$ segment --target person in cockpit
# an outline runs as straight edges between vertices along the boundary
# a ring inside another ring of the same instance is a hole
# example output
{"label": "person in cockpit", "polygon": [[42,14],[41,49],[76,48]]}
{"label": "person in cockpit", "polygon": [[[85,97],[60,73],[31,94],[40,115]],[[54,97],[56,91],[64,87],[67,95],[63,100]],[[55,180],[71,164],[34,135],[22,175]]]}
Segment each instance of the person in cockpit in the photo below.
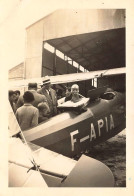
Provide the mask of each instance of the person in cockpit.
{"label": "person in cockpit", "polygon": [[70,110],[71,107],[71,111],[72,110],[78,114],[82,113],[83,112],[87,111],[86,106],[88,104],[89,100],[89,98],[86,98],[79,94],[79,86],[76,84],[75,84],[71,86],[71,94],[64,99],[63,102],[59,102],[58,109],[61,111]]}
{"label": "person in cockpit", "polygon": [[79,94],[79,86],[76,84],[75,84],[70,87],[72,88],[67,88],[66,90],[66,94],[65,103],[67,101],[71,101],[75,103],[81,100],[83,96]]}
{"label": "person in cockpit", "polygon": [[64,104],[66,102],[71,101],[73,103],[79,102],[82,98],[85,98],[83,96],[79,94],[79,86],[76,84],[72,85],[71,88],[69,87],[66,88],[65,97],[59,100],[58,99],[58,104]]}
{"label": "person in cockpit", "polygon": [[71,101],[75,103],[81,100],[82,98],[82,97],[79,93],[79,86],[76,84],[75,84],[71,86],[71,95],[72,93]]}

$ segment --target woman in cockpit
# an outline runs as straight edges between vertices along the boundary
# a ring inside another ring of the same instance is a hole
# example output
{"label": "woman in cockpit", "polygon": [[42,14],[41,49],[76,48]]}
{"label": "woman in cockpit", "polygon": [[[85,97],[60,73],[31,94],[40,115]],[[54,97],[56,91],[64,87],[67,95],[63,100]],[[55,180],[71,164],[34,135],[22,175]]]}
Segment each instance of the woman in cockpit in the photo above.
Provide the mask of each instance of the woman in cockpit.
{"label": "woman in cockpit", "polygon": [[71,95],[71,101],[75,103],[81,100],[82,98],[82,97],[79,93],[79,86],[77,84],[73,84],[75,85],[72,85],[71,89],[71,93],[72,97]]}

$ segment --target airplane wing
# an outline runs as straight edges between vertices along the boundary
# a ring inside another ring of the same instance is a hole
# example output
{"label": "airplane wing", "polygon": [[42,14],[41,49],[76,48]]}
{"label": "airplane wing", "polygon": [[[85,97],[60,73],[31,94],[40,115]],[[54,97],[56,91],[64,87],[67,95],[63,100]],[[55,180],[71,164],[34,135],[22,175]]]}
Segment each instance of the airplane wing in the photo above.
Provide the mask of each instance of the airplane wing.
{"label": "airplane wing", "polygon": [[[26,145],[18,138],[12,137],[14,138],[9,138],[9,167],[8,171],[9,183],[9,187],[114,187],[114,178],[112,173],[110,169],[103,163],[93,158],[82,155],[80,159],[77,161],[52,151],[32,144],[33,146]],[[32,164],[33,156],[39,167],[39,170],[35,170],[33,163]]]}
{"label": "airplane wing", "polygon": [[[100,77],[113,75],[124,74],[125,72],[125,67],[121,67],[123,68],[119,68],[106,70],[93,71],[87,72],[77,73],[67,74],[52,76],[50,76],[51,83],[54,84],[61,84],[74,82],[87,80],[95,78],[99,78]],[[43,84],[42,82],[44,78],[45,77],[40,77],[42,78],[35,78],[20,80],[13,81],[9,81],[9,88],[14,87],[25,87],[29,85],[27,84],[31,82],[35,82],[39,85],[41,85]]]}
{"label": "airplane wing", "polygon": [[52,84],[56,84],[65,83],[74,82],[87,80],[100,77],[105,76],[112,75],[121,74],[125,73],[125,68],[117,68],[117,69],[101,70],[97,71],[85,72],[80,73],[66,74],[63,75],[51,76],[50,80],[51,79]]}

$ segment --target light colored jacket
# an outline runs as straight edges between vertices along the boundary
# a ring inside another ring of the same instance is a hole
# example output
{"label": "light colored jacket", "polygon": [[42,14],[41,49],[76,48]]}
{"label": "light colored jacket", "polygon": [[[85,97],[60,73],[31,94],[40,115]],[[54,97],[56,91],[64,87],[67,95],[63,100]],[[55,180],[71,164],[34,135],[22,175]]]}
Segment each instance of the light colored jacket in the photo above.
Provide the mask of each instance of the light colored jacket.
{"label": "light colored jacket", "polygon": [[38,120],[39,114],[38,109],[30,104],[24,104],[24,105],[17,109],[16,113],[16,117],[21,129],[21,130],[25,130],[38,125]]}

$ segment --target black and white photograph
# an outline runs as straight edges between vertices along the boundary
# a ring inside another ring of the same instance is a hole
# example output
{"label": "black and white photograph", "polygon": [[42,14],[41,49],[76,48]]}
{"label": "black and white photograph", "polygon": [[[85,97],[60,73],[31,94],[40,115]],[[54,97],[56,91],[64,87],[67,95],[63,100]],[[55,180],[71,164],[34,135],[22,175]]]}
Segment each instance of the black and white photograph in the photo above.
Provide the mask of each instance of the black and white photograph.
{"label": "black and white photograph", "polygon": [[[93,193],[94,188],[100,188],[105,191],[102,195],[108,193],[107,187],[119,194],[118,190],[123,190],[122,196],[125,195],[128,188],[132,188],[133,178],[131,174],[134,170],[132,152],[132,137],[128,132],[132,124],[133,112],[131,102],[133,94],[128,104],[130,85],[128,88],[127,81],[128,77],[132,78],[132,70],[128,66],[129,61],[130,41],[127,37],[132,34],[126,22],[131,18],[128,14],[127,6],[123,6],[105,7],[103,1],[100,7],[66,7],[50,6],[51,2],[45,7],[46,1],[39,0],[39,1],[14,0],[8,5],[0,3],[9,9],[2,14],[0,33],[2,32],[4,38],[1,42],[5,47],[7,53],[3,50],[2,56],[7,62],[5,65],[6,69],[3,73],[1,79],[1,86],[7,94],[3,101],[7,102],[4,114],[7,118],[4,124],[7,130],[4,136],[5,140],[1,140],[1,144],[6,143],[6,152],[4,157],[6,165],[6,171],[1,168],[3,179],[6,179],[6,186],[2,183],[9,195],[14,193],[10,190],[27,190],[25,189],[16,189],[30,187],[32,195],[37,195],[33,188],[43,189],[43,193],[50,195],[49,191],[54,190],[53,194],[59,195],[61,189],[66,191],[76,190],[80,194],[78,190],[89,191],[87,194]],[[4,77],[7,76],[6,86],[4,87]],[[4,103],[2,103],[2,112],[4,109]],[[129,115],[128,114],[128,105],[130,106]],[[62,195],[68,195],[65,191]],[[1,113],[1,122],[3,121]],[[131,120],[129,124],[127,119]]]}

